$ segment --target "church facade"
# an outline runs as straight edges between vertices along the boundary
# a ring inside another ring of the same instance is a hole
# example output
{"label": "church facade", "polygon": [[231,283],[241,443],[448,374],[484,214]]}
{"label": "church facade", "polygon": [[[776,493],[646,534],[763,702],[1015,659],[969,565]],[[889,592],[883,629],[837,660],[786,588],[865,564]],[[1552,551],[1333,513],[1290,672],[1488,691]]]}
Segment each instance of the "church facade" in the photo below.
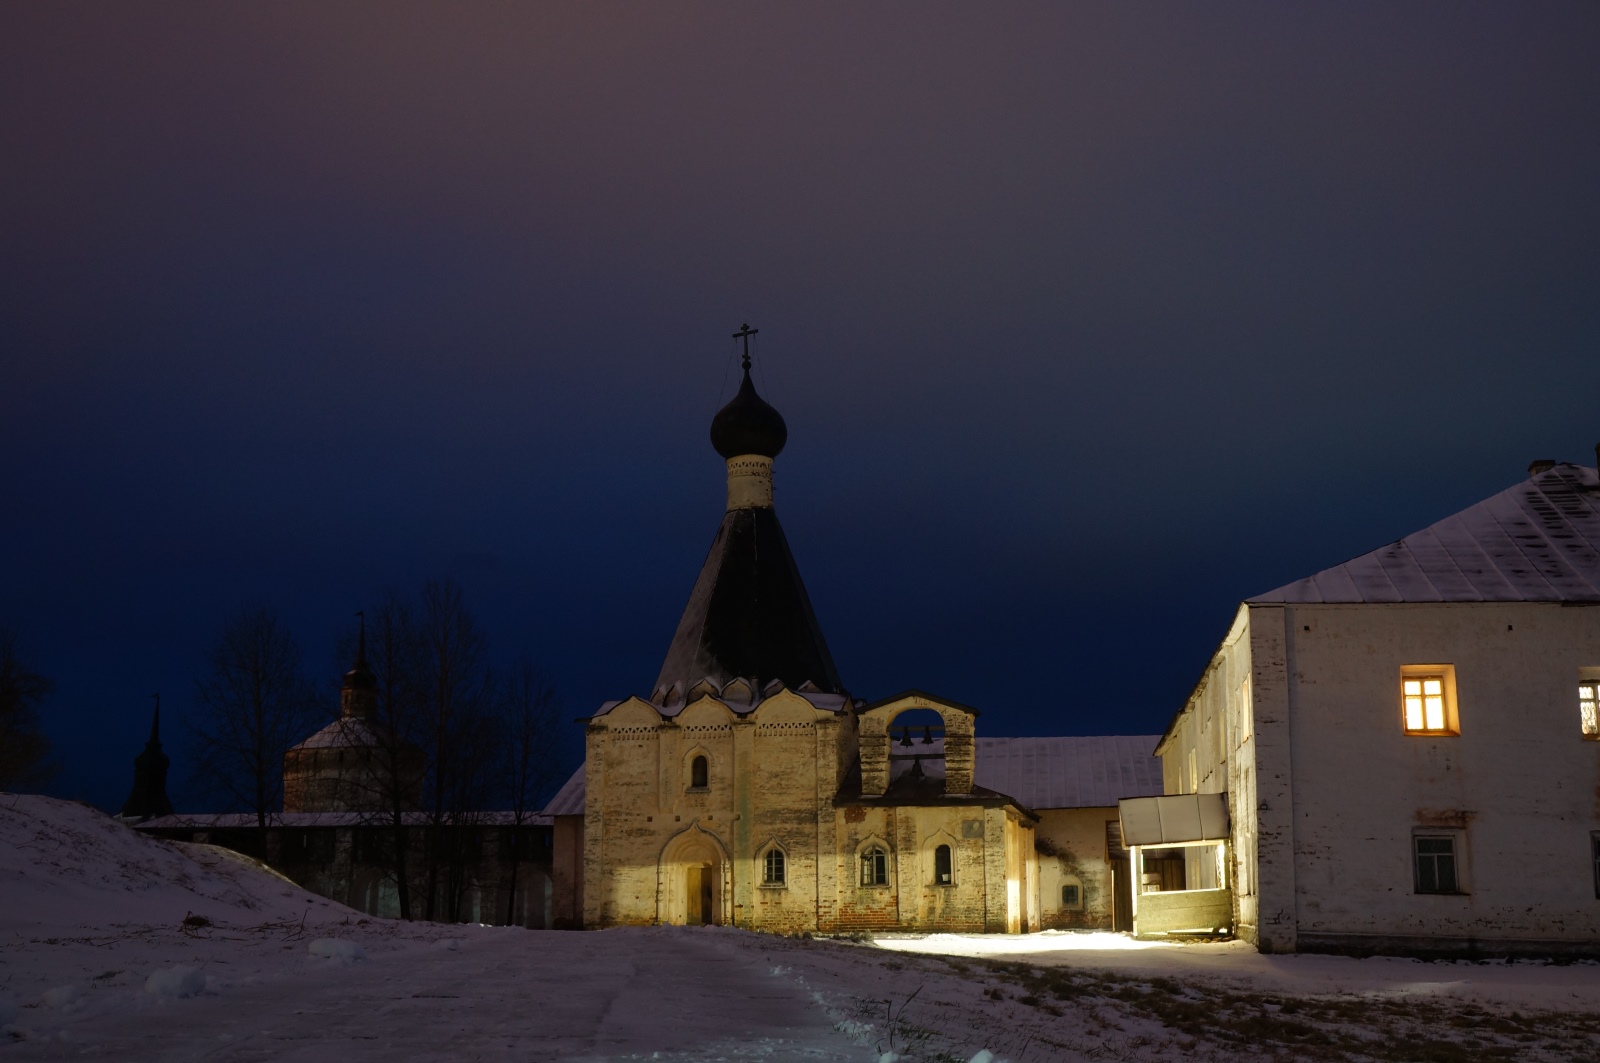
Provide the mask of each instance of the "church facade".
{"label": "church facade", "polygon": [[[853,698],[841,682],[773,507],[772,467],[788,436],[782,417],[755,392],[747,353],[739,393],[713,420],[710,439],[727,466],[727,508],[650,695],[608,702],[586,721],[586,764],[545,810],[553,818],[557,924],[591,928],[644,924],[718,924],[787,933],[901,929],[1017,933],[1052,925],[1111,926],[1115,920],[1116,798],[1161,792],[1153,736],[1105,746],[1097,755],[1120,761],[1101,775],[1115,780],[1092,807],[1043,811],[1019,794],[984,786],[975,709],[916,689],[870,703]],[[1033,769],[1025,744],[1060,740],[990,739],[989,761],[1012,789],[1045,794],[1050,772]]]}

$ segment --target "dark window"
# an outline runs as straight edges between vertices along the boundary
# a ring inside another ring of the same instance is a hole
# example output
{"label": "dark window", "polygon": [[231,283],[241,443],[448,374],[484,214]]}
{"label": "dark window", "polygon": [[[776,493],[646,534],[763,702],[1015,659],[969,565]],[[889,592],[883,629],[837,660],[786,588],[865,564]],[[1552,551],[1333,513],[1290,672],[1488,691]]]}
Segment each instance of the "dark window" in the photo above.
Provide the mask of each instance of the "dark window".
{"label": "dark window", "polygon": [[547,827],[519,827],[503,828],[500,832],[500,860],[528,861],[547,859],[550,846],[550,831]]}
{"label": "dark window", "polygon": [[691,762],[691,788],[698,789],[708,789],[708,762],[706,756],[695,756]]}
{"label": "dark window", "polygon": [[1443,836],[1419,836],[1414,839],[1416,874],[1416,892],[1428,894],[1453,894],[1458,892],[1456,857],[1456,838]]}
{"label": "dark window", "polygon": [[303,830],[292,829],[284,831],[279,859],[281,863],[306,864],[326,864],[332,862],[334,853],[334,831],[325,829]]}
{"label": "dark window", "polygon": [[358,826],[353,829],[353,861],[358,864],[388,865],[394,858],[394,849],[390,827]]}
{"label": "dark window", "polygon": [[1592,854],[1596,897],[1600,899],[1600,832],[1595,832],[1591,837]]}
{"label": "dark window", "polygon": [[887,853],[880,847],[872,847],[861,854],[861,886],[887,885]]}
{"label": "dark window", "polygon": [[783,851],[775,847],[765,853],[763,872],[763,885],[775,886],[785,884],[785,859]]}
{"label": "dark window", "polygon": [[945,843],[936,847],[934,855],[935,869],[935,880],[937,885],[951,885],[953,881],[951,847]]}
{"label": "dark window", "polygon": [[1065,884],[1062,888],[1062,908],[1075,909],[1081,907],[1081,887],[1077,884]]}

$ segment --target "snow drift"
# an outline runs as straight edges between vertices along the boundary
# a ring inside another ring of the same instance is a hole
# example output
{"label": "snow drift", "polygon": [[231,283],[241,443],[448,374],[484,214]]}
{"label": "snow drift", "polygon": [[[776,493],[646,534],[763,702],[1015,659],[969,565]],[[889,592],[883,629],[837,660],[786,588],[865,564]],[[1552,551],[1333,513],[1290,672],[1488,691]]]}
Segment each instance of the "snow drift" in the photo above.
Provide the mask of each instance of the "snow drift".
{"label": "snow drift", "polygon": [[301,920],[312,910],[319,920],[358,914],[306,891],[257,862],[218,847],[165,841],[149,837],[86,805],[41,796],[0,794],[0,930],[0,934],[45,934],[133,925],[177,926],[191,913],[215,922],[235,924]]}

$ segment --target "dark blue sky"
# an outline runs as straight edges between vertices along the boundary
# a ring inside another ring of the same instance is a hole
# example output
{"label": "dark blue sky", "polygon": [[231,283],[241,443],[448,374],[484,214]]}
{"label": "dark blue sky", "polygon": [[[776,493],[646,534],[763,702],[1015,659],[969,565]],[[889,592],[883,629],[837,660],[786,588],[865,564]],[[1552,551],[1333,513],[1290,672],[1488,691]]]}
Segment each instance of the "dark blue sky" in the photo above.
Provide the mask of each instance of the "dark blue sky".
{"label": "dark blue sky", "polygon": [[986,734],[1159,732],[1197,677],[1239,600],[1390,541],[1511,484],[1535,457],[1592,462],[1600,411],[1600,13],[1592,2],[1354,4],[412,5],[8,5],[0,10],[0,620],[20,630],[26,655],[58,683],[46,723],[66,765],[56,791],[115,806],[125,794],[155,688],[181,714],[220,620],[247,601],[281,609],[330,686],[336,633],[384,589],[455,575],[506,657],[528,652],[556,679],[574,716],[607,698],[647,692],[722,510],[723,474],[706,426],[733,387],[731,332],[745,319],[760,328],[757,381],[791,426],[778,469],[778,507],[846,685],[869,699],[915,685],[979,707]]}

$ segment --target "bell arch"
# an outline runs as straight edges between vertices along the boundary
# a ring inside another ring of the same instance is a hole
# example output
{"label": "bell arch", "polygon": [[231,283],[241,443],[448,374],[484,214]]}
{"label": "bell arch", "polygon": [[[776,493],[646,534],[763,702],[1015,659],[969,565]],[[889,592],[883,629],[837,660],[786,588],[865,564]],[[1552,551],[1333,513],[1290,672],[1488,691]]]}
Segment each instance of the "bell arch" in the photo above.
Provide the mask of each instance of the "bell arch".
{"label": "bell arch", "polygon": [[891,738],[889,728],[893,720],[902,713],[914,709],[927,709],[938,713],[944,724],[943,747],[945,773],[944,794],[967,794],[972,792],[975,766],[975,720],[978,714],[976,709],[918,691],[909,691],[869,705],[859,712],[858,748],[860,760],[862,794],[869,796],[881,796],[887,791],[890,780]]}

